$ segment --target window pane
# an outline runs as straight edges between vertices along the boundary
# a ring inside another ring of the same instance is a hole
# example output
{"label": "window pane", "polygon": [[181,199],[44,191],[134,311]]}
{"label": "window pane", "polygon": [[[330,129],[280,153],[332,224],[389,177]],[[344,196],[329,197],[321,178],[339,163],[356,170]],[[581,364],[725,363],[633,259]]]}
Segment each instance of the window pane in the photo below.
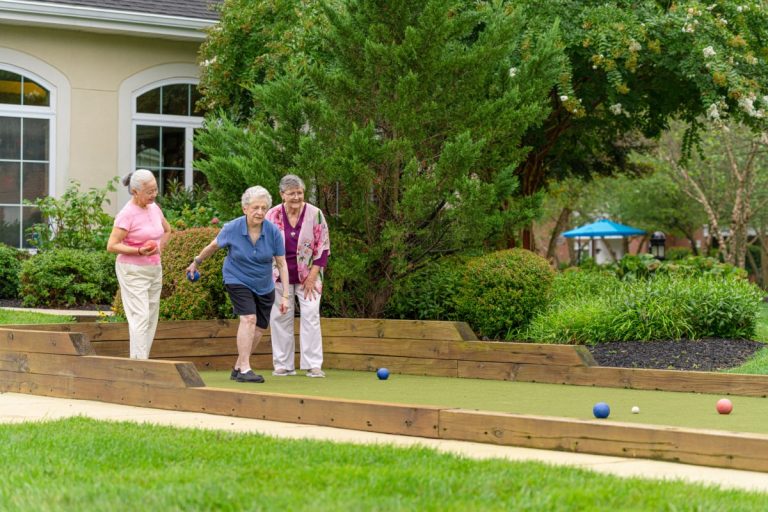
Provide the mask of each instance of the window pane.
{"label": "window pane", "polygon": [[162,164],[163,168],[173,167],[184,169],[185,147],[185,128],[163,127],[162,132],[162,156],[163,154]]}
{"label": "window pane", "polygon": [[23,199],[34,201],[34,200],[48,195],[48,164],[42,163],[29,163],[25,162],[23,165]]}
{"label": "window pane", "polygon": [[23,218],[22,220],[23,224],[22,226],[24,235],[23,236],[24,239],[23,248],[31,248],[32,246],[29,242],[27,233],[27,229],[31,228],[35,224],[42,222],[42,215],[38,208],[34,207],[23,207],[22,212]]}
{"label": "window pane", "polygon": [[21,104],[21,75],[4,70],[0,70],[0,103],[19,105]]}
{"label": "window pane", "polygon": [[195,116],[204,117],[205,113],[205,109],[200,102],[202,96],[197,87],[191,84],[191,97],[192,115]]}
{"label": "window pane", "polygon": [[24,90],[23,99],[23,105],[42,106],[49,106],[50,102],[49,91],[37,83],[25,77],[23,89]]}
{"label": "window pane", "polygon": [[140,113],[147,113],[160,114],[160,88],[156,88],[141,95],[136,100],[136,111]]}
{"label": "window pane", "polygon": [[23,160],[40,160],[47,161],[49,152],[48,126],[49,122],[47,119],[24,118],[23,122],[24,145],[23,156]]}
{"label": "window pane", "polygon": [[136,141],[136,167],[152,170],[158,170],[161,164],[160,151],[160,127],[139,125],[136,129],[137,130]]}
{"label": "window pane", "polygon": [[10,159],[19,160],[21,157],[21,118],[0,117],[0,159]]}
{"label": "window pane", "polygon": [[189,115],[188,103],[189,101],[189,84],[176,84],[163,87],[162,100],[162,114],[169,115]]}
{"label": "window pane", "polygon": [[13,247],[19,247],[20,239],[20,206],[7,206],[5,207],[0,207],[0,242],[1,242]]}
{"label": "window pane", "polygon": [[20,163],[16,162],[0,162],[0,203],[14,203],[18,204],[20,201]]}

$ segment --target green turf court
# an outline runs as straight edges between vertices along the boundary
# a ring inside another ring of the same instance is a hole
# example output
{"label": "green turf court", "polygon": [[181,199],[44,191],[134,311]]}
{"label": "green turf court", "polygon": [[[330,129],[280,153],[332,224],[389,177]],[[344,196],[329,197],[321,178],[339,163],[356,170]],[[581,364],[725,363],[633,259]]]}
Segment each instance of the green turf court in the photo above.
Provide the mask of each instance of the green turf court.
{"label": "green turf court", "polygon": [[[729,415],[719,415],[715,409],[716,400],[723,397],[716,395],[607,388],[439,377],[404,375],[395,374],[385,381],[378,380],[374,372],[326,370],[326,379],[307,378],[302,371],[291,377],[273,377],[270,370],[253,370],[265,376],[266,382],[262,384],[240,383],[229,380],[229,372],[200,372],[207,386],[251,391],[304,395],[469,409],[593,420],[592,407],[598,401],[607,402],[611,408],[609,420],[633,423],[768,434],[768,398],[731,396],[735,410]],[[640,414],[631,414],[631,408],[636,405],[640,407]]]}

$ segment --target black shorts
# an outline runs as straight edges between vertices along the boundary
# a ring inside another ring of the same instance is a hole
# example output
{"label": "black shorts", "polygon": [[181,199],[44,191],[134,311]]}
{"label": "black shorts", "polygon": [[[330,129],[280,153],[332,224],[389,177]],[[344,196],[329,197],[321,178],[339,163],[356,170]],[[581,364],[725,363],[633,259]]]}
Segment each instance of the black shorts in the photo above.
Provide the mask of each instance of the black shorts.
{"label": "black shorts", "polygon": [[238,316],[255,314],[257,318],[256,324],[259,328],[266,329],[269,325],[271,309],[275,299],[275,293],[274,288],[269,294],[263,295],[256,294],[247,287],[243,285],[235,284],[224,284],[229,295],[233,308],[234,314]]}

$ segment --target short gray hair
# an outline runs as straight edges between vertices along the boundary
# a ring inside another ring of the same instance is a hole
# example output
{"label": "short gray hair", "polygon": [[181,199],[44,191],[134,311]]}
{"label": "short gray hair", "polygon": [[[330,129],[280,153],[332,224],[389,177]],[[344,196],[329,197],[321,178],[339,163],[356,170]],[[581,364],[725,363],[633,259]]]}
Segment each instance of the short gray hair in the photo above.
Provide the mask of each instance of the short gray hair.
{"label": "short gray hair", "polygon": [[280,193],[282,193],[289,189],[299,188],[305,191],[306,189],[305,185],[302,179],[296,175],[292,174],[288,174],[283,177],[280,181],[279,186]]}
{"label": "short gray hair", "polygon": [[130,193],[140,190],[146,184],[155,181],[155,176],[151,171],[144,169],[140,169],[126,175],[122,180],[122,184],[127,187]]}
{"label": "short gray hair", "polygon": [[264,187],[260,186],[254,186],[247,189],[243,194],[241,198],[241,204],[243,208],[248,206],[255,200],[261,198],[266,200],[268,209],[272,207],[272,199],[271,195]]}

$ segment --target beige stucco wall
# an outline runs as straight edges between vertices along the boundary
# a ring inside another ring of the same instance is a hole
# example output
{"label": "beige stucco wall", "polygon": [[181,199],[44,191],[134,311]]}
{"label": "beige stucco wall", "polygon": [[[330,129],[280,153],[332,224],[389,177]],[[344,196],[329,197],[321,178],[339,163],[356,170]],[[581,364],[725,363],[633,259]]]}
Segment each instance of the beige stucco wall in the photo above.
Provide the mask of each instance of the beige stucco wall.
{"label": "beige stucco wall", "polygon": [[[104,34],[36,27],[26,27],[0,24],[0,49],[5,48],[26,54],[51,66],[65,76],[69,83],[69,119],[65,126],[69,135],[68,151],[58,151],[55,163],[56,196],[62,193],[71,179],[79,180],[84,188],[103,187],[111,177],[127,172],[124,153],[130,141],[120,140],[126,137],[125,115],[120,115],[120,88],[129,78],[158,66],[173,64],[185,65],[190,68],[195,65],[199,43],[129,36]],[[111,209],[114,214],[123,198],[113,195]],[[17,66],[25,67],[17,62],[9,62]],[[118,155],[122,151],[122,162]]]}

